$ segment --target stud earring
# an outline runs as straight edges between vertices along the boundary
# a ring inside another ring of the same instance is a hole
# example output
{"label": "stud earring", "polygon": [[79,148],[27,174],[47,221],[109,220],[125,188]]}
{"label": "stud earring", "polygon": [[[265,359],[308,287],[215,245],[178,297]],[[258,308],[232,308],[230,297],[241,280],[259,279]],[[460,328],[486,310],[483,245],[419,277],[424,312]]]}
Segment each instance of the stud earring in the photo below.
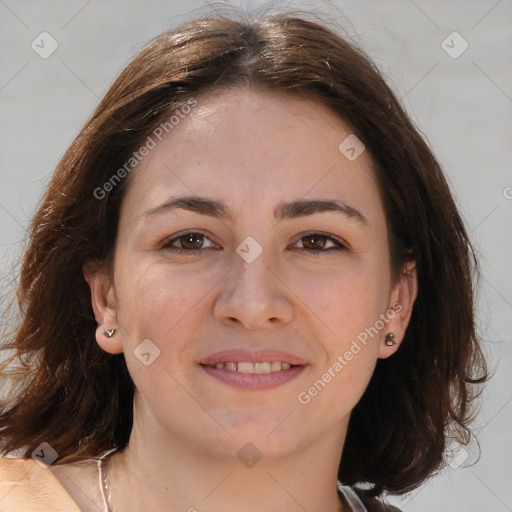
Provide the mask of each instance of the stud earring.
{"label": "stud earring", "polygon": [[385,345],[388,346],[392,346],[396,345],[395,335],[392,333],[387,333],[385,339]]}
{"label": "stud earring", "polygon": [[107,337],[107,338],[111,338],[115,335],[116,331],[116,329],[114,328],[112,329],[106,329],[103,331],[103,335]]}

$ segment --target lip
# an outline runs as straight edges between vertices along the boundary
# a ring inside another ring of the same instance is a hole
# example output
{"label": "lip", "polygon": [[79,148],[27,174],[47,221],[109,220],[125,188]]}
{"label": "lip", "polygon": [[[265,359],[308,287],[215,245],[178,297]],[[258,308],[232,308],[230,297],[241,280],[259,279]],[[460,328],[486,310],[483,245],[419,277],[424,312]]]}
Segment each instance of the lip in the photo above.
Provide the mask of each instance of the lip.
{"label": "lip", "polygon": [[[232,350],[221,351],[203,359],[199,363],[202,369],[210,376],[228,385],[238,388],[250,390],[262,390],[274,388],[283,384],[295,378],[305,369],[307,362],[299,357],[289,353],[272,349],[261,349],[256,351],[252,351],[245,349],[230,349]],[[292,366],[288,369],[275,372],[265,373],[244,373],[223,369],[217,369],[210,366],[218,363],[231,361],[259,363],[276,361],[288,363]]]}
{"label": "lip", "polygon": [[232,350],[220,351],[199,361],[201,365],[215,365],[216,363],[233,361],[238,362],[250,362],[257,363],[277,361],[289,363],[294,366],[303,366],[307,364],[307,362],[299,357],[289,353],[272,349],[266,349],[254,351],[250,351],[246,349],[230,349]]}
{"label": "lip", "polygon": [[218,369],[201,364],[201,368],[210,376],[219,380],[226,384],[239,388],[251,390],[262,390],[274,388],[287,382],[296,377],[305,369],[304,365],[293,366],[289,369],[276,372],[257,374],[249,374],[223,369]]}

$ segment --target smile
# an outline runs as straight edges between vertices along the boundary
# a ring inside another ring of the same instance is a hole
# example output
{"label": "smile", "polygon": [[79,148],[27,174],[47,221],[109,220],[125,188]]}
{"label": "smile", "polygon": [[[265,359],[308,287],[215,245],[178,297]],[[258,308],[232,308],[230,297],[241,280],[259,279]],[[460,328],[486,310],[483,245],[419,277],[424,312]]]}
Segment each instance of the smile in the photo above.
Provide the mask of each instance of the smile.
{"label": "smile", "polygon": [[210,376],[224,383],[233,387],[250,390],[263,390],[277,387],[284,384],[297,377],[304,369],[305,365],[290,365],[290,363],[272,362],[263,362],[259,363],[245,362],[235,362],[231,361],[224,363],[217,363],[214,365],[207,365],[201,364],[200,367]]}
{"label": "smile", "polygon": [[237,371],[241,373],[252,373],[261,374],[281,371],[290,369],[292,365],[290,363],[277,361],[265,362],[240,362],[230,361],[228,362],[219,362],[209,366],[216,369],[225,369],[231,371]]}

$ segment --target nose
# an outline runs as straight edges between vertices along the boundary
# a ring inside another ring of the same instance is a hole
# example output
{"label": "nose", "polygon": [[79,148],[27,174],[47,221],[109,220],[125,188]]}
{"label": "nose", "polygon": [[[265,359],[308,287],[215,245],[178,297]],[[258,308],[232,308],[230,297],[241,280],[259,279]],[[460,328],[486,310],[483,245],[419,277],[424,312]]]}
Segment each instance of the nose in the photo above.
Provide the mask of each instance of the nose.
{"label": "nose", "polygon": [[267,266],[264,256],[265,251],[255,261],[248,263],[236,255],[237,259],[232,270],[223,281],[221,290],[214,304],[214,315],[216,319],[225,324],[232,326],[237,325],[249,330],[281,327],[289,323],[293,316],[293,304],[291,299],[293,295],[286,285],[279,273]]}

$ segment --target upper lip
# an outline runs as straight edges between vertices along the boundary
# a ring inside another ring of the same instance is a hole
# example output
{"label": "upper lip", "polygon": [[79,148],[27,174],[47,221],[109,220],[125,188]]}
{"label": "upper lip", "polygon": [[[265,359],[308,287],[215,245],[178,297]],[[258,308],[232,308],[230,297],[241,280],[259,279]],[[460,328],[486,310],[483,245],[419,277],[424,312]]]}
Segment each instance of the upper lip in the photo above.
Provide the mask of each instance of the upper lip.
{"label": "upper lip", "polygon": [[263,349],[251,351],[246,349],[232,349],[218,352],[201,360],[199,364],[212,365],[223,362],[248,362],[259,363],[276,361],[288,363],[292,365],[306,365],[305,361],[297,356],[289,353],[273,349]]}

